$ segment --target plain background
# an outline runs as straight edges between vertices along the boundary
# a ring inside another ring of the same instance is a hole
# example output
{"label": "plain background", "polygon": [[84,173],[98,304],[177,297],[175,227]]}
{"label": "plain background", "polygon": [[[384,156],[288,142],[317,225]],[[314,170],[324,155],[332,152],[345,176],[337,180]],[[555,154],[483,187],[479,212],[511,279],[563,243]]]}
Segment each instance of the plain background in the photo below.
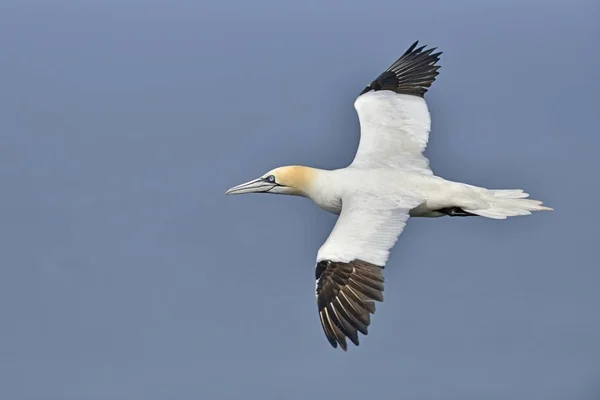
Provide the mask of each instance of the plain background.
{"label": "plain background", "polygon": [[[304,399],[308,398],[473,399],[600,399],[600,267],[598,262],[599,134],[600,4],[596,1],[315,1],[57,1],[4,1],[0,3],[0,398],[9,400],[156,399]],[[283,164],[304,164],[324,168],[344,167],[352,160],[358,140],[358,122],[352,105],[357,94],[416,40],[443,50],[441,74],[427,97],[434,122],[428,154],[437,175],[491,188],[522,188],[557,210],[504,221],[452,218],[410,221],[386,269],[386,295],[361,346],[344,353],[329,346],[321,330],[314,298],[314,260],[336,219],[304,199],[259,195],[225,198],[224,190]]]}

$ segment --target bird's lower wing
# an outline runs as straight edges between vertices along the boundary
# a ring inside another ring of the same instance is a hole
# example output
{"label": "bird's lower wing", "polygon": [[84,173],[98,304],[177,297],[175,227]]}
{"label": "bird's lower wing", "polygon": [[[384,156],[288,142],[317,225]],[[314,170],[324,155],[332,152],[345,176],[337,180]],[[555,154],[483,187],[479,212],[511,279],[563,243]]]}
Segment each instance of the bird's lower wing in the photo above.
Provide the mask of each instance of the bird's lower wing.
{"label": "bird's lower wing", "polygon": [[339,344],[345,351],[347,347],[346,337],[350,339],[355,345],[359,344],[358,331],[366,335],[370,320],[370,314],[375,313],[375,301],[383,301],[383,269],[393,247],[404,228],[409,217],[409,211],[418,205],[419,201],[412,199],[403,199],[397,202],[383,201],[371,195],[357,195],[344,199],[341,213],[335,226],[329,237],[318,252],[316,271],[316,294],[321,323],[328,341],[334,348]]}

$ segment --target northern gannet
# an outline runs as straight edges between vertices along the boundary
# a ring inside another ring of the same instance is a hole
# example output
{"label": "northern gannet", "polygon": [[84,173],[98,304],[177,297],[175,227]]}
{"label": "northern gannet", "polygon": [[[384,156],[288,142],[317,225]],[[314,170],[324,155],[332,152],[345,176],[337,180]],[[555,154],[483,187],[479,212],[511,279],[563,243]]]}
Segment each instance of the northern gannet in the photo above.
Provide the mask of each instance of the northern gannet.
{"label": "northern gannet", "polygon": [[496,219],[505,219],[510,216],[530,215],[531,211],[552,210],[538,201],[524,198],[530,196],[522,190],[493,190],[447,180],[434,175],[423,153],[428,142],[431,120],[424,96],[438,74],[440,52],[434,53],[435,48],[424,50],[426,46],[417,48],[418,40],[395,62],[360,93],[354,104],[360,123],[360,141],[354,160],[348,167],[334,170],[325,170],[301,166],[287,166],[276,168],[256,179],[229,189],[225,194],[264,193],[294,195],[309,198],[321,208],[339,216],[330,236],[318,251],[316,263],[316,297],[320,320],[326,337],[332,346],[347,350],[347,338],[359,346],[358,331],[366,336],[371,314],[375,313],[375,301],[383,301],[384,278],[382,274],[390,253],[409,217],[478,216]]}

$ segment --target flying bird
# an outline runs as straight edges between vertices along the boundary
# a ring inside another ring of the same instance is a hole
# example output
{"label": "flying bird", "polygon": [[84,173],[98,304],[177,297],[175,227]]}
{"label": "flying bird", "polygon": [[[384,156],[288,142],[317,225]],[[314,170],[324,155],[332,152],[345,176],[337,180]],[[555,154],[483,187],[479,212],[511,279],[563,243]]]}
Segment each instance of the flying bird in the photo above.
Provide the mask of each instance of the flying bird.
{"label": "flying bird", "polygon": [[553,210],[536,200],[526,199],[529,195],[522,190],[493,190],[444,179],[433,174],[427,157],[423,154],[428,142],[431,123],[430,115],[424,96],[438,75],[440,52],[435,52],[436,48],[417,47],[418,40],[394,63],[363,89],[354,103],[360,122],[360,140],[354,160],[347,168],[325,170],[302,166],[287,166],[276,168],[257,178],[229,189],[225,194],[265,193],[301,196],[309,198],[321,208],[340,216],[328,238],[318,251],[316,262],[316,297],[320,321],[326,337],[332,346],[347,350],[347,339],[359,346],[359,333],[367,335],[371,316],[375,311],[375,301],[383,301],[384,280],[383,271],[392,249],[410,217],[460,217],[475,216],[498,219],[515,216],[530,215],[532,211]]}

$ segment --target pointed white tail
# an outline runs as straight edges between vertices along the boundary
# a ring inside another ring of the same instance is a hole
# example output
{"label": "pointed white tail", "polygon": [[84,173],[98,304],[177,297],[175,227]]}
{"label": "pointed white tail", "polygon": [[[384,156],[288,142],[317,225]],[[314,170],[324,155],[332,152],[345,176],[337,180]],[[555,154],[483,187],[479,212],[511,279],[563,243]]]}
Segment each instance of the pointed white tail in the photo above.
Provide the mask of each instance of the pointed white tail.
{"label": "pointed white tail", "polygon": [[530,195],[522,190],[518,189],[512,190],[487,190],[490,195],[486,200],[490,203],[490,208],[473,210],[469,209],[465,211],[484,217],[496,219],[505,219],[511,216],[515,216],[530,215],[532,211],[552,211],[553,209],[549,207],[543,206],[543,202],[538,200],[526,199]]}

